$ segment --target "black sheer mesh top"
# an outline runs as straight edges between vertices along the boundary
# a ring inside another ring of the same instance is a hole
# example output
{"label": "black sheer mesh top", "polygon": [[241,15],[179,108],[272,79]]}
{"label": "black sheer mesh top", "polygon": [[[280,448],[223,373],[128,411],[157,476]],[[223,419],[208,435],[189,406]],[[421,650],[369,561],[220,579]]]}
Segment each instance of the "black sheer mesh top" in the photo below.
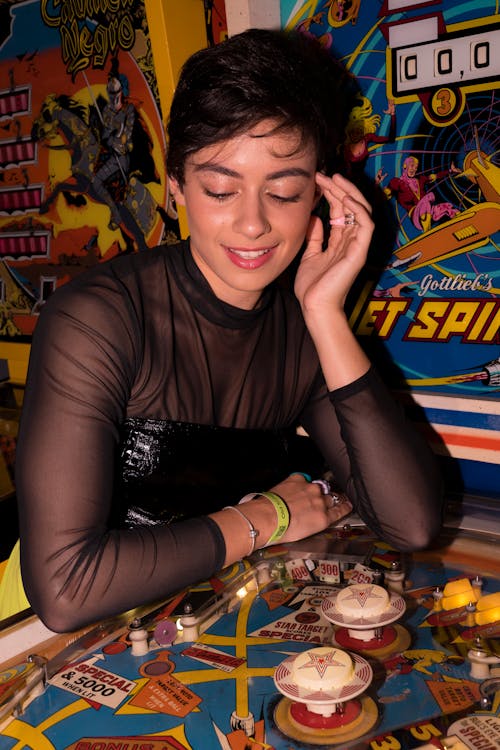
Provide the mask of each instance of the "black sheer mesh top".
{"label": "black sheer mesh top", "polygon": [[[328,395],[314,349],[295,297],[277,284],[267,289],[255,310],[245,311],[218,301],[191,257],[188,241],[102,263],[61,288],[45,305],[34,336],[16,462],[16,480],[20,510],[23,576],[28,596],[41,616],[46,615],[46,602],[58,597],[82,612],[82,622],[154,600],[210,574],[222,566],[225,550],[217,525],[204,515],[237,500],[246,492],[268,489],[306,460],[294,437],[297,424],[305,427],[342,490],[347,492],[364,520],[382,537],[400,547],[418,546],[440,522],[440,501],[434,465],[427,446],[407,427],[401,413],[373,371],[348,386]],[[38,571],[47,571],[43,586]]]}

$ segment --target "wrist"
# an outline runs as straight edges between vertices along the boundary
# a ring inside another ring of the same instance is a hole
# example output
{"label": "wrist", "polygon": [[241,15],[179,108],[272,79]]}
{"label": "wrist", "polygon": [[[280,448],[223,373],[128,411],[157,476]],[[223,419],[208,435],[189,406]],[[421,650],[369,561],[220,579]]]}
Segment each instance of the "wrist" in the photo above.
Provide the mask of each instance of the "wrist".
{"label": "wrist", "polygon": [[247,524],[250,543],[250,548],[246,555],[247,556],[251,555],[254,551],[256,547],[257,541],[257,537],[259,536],[259,532],[254,526],[250,518],[237,507],[235,506],[226,506],[221,510],[226,511],[230,511],[235,513]]}
{"label": "wrist", "polygon": [[287,504],[280,496],[273,492],[260,492],[258,493],[250,493],[240,500],[239,505],[244,505],[243,509],[246,516],[252,520],[258,530],[258,539],[257,546],[261,548],[266,547],[279,542],[286,533],[288,529],[290,521],[290,513]]}
{"label": "wrist", "polygon": [[352,333],[344,308],[341,306],[336,306],[332,304],[328,304],[307,308],[303,308],[302,312],[306,326],[313,338],[318,337],[335,337],[340,334],[349,332]]}
{"label": "wrist", "polygon": [[332,317],[318,324],[306,322],[310,334],[314,344],[328,389],[332,391],[354,381],[366,372],[369,368],[370,362],[348,324],[347,318],[343,315],[336,318]]}
{"label": "wrist", "polygon": [[286,533],[290,523],[290,513],[287,505],[284,500],[280,496],[273,492],[261,492],[260,495],[268,500],[272,505],[276,513],[276,526],[273,532],[265,544],[266,547],[279,542]]}

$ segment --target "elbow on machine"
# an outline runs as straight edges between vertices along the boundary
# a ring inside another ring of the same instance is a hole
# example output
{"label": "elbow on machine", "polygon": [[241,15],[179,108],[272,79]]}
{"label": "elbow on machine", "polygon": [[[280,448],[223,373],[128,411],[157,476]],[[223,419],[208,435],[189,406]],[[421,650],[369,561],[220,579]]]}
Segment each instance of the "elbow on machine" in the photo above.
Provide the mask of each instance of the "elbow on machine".
{"label": "elbow on machine", "polygon": [[78,605],[75,600],[54,591],[52,586],[46,586],[42,584],[26,585],[26,595],[34,612],[48,629],[55,633],[65,633],[72,632],[92,622],[91,616],[85,618],[85,608]]}
{"label": "elbow on machine", "polygon": [[442,529],[442,518],[441,513],[434,513],[418,520],[414,518],[408,520],[406,524],[391,533],[385,535],[384,541],[386,541],[400,551],[405,552],[415,552],[427,549],[436,541]]}

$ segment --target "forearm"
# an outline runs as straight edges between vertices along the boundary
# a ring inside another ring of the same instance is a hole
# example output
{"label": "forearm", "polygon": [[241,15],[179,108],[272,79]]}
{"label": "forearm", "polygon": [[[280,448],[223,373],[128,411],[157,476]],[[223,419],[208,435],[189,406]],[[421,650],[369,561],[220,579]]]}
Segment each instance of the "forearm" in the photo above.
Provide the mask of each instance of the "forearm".
{"label": "forearm", "polygon": [[181,588],[208,577],[224,564],[224,541],[217,527],[208,519],[195,519],[170,525],[128,529],[118,528],[111,520],[114,503],[120,504],[120,497],[114,497],[113,467],[116,460],[116,445],[111,426],[107,429],[97,418],[82,421],[68,418],[61,402],[58,415],[38,419],[32,402],[33,420],[27,411],[23,420],[16,462],[16,482],[20,521],[22,571],[26,592],[34,610],[50,629],[57,631],[68,631],[105,617],[167,597]]}
{"label": "forearm", "polygon": [[305,322],[314,342],[328,390],[333,391],[346,385],[356,380],[368,371],[370,362],[351,330],[343,310],[336,310],[329,306],[328,308],[311,311],[304,311]]}
{"label": "forearm", "polygon": [[401,406],[396,403],[374,371],[370,370],[361,380],[331,394],[345,445],[348,474],[345,488],[361,516],[374,532],[397,547],[405,549],[426,547],[439,531],[442,511],[441,483],[435,459],[428,445],[405,418]]}
{"label": "forearm", "polygon": [[[218,525],[224,538],[226,551],[224,565],[229,565],[241,559],[256,549],[262,548],[272,535],[276,527],[276,513],[271,503],[261,496],[241,506],[239,510],[247,520],[246,523],[243,517],[234,511],[225,509],[209,515]],[[252,540],[250,533],[251,527],[257,531],[257,536]]]}
{"label": "forearm", "polygon": [[223,567],[224,547],[216,526],[207,524],[208,519],[194,519],[169,526],[128,530],[113,530],[100,534],[80,532],[76,540],[74,532],[66,535],[65,540],[73,538],[73,542],[59,547],[45,545],[30,532],[21,532],[21,544],[23,579],[28,597],[35,611],[49,628],[58,632],[67,632],[97,620],[166,598],[185,587],[208,577]]}
{"label": "forearm", "polygon": [[336,487],[347,494],[362,519],[378,537],[402,549],[414,549],[426,547],[439,532],[442,521],[442,485],[435,458],[424,439],[406,419],[403,411],[372,368],[357,380],[329,394],[325,391],[317,393],[301,416],[301,424],[319,448],[334,476]]}

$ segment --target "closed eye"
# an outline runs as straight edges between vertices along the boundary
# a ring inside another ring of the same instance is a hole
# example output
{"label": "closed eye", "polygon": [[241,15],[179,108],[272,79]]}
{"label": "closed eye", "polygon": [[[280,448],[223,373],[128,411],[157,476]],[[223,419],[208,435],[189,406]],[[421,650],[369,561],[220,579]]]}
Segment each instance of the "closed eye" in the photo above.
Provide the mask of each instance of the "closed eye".
{"label": "closed eye", "polygon": [[228,198],[234,195],[234,193],[230,192],[215,192],[210,190],[204,187],[204,191],[207,196],[214,199],[219,201],[223,201]]}
{"label": "closed eye", "polygon": [[[299,201],[301,197],[299,193],[287,196],[271,193],[266,194],[274,201],[280,204],[284,204],[295,203]],[[237,192],[221,192],[213,191],[205,187],[204,192],[208,197],[220,202],[222,202],[234,196]]]}
{"label": "closed eye", "polygon": [[300,199],[300,194],[296,194],[289,196],[285,196],[269,193],[269,196],[275,201],[279,203],[297,203]]}

